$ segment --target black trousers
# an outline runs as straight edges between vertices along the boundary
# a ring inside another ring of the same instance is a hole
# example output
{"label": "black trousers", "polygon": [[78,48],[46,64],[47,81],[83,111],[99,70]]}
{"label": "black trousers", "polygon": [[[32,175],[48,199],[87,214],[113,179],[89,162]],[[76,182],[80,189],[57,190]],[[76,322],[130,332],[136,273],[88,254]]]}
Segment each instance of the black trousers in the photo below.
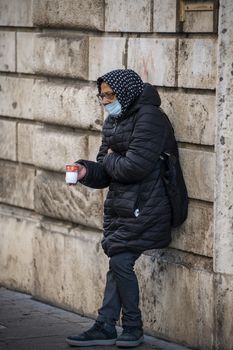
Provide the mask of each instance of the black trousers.
{"label": "black trousers", "polygon": [[113,256],[110,258],[109,265],[109,270],[107,273],[106,285],[104,295],[102,307],[98,311],[97,321],[105,322],[114,326],[119,319],[121,310],[122,310],[122,326],[133,326],[142,327],[141,312],[139,308],[139,290],[137,277],[134,271],[134,267],[135,261],[139,258],[140,254],[128,251]]}

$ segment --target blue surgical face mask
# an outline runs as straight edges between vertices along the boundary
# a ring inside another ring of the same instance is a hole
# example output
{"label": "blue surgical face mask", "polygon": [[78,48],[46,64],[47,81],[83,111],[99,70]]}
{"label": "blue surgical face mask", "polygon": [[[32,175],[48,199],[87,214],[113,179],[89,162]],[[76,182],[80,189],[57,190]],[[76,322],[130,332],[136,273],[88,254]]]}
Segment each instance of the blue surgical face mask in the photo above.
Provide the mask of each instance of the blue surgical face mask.
{"label": "blue surgical face mask", "polygon": [[104,105],[105,110],[112,116],[115,117],[119,116],[121,113],[121,105],[118,100],[115,100],[115,101],[106,105]]}

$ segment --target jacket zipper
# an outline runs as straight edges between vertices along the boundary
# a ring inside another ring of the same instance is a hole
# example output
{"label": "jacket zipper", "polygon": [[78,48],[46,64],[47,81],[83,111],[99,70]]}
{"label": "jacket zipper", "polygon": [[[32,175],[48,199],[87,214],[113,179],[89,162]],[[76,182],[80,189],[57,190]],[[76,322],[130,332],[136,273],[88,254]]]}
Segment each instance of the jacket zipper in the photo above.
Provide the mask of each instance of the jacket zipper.
{"label": "jacket zipper", "polygon": [[135,217],[139,216],[141,209],[141,187],[142,183],[140,183],[139,186],[137,193],[137,197],[135,205],[134,213]]}
{"label": "jacket zipper", "polygon": [[114,123],[113,124],[114,126],[113,133],[117,132],[116,131],[116,129],[118,124],[116,118],[114,118]]}

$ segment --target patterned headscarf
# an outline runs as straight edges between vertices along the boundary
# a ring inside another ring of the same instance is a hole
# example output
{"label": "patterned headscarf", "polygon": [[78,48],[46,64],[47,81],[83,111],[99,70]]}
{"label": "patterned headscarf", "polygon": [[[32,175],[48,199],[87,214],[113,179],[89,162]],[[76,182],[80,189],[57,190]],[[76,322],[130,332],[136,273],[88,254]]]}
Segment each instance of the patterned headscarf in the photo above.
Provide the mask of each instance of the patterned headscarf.
{"label": "patterned headscarf", "polygon": [[110,85],[112,89],[116,94],[119,101],[122,107],[122,111],[121,115],[124,115],[127,109],[138,96],[142,93],[144,84],[140,77],[137,73],[130,69],[117,69],[105,74],[101,77],[99,77],[97,81],[97,87],[100,94],[100,87],[102,82],[105,82]]}

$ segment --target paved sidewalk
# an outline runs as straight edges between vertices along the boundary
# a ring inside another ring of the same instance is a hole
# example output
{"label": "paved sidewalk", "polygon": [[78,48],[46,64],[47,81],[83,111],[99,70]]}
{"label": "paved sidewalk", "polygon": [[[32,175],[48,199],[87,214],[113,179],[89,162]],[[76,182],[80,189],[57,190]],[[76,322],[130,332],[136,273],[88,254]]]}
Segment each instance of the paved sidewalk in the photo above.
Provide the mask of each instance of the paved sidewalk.
{"label": "paved sidewalk", "polygon": [[[35,300],[29,295],[13,291],[0,287],[0,350],[62,350],[75,349],[75,347],[70,347],[65,341],[66,336],[72,334],[77,334],[87,329],[93,324],[93,320],[78,315]],[[187,350],[187,348],[151,337],[145,336],[145,343],[138,347],[139,350],[154,350],[158,349],[165,350]],[[84,349],[109,350],[117,349],[115,346],[94,346],[82,348]]]}

